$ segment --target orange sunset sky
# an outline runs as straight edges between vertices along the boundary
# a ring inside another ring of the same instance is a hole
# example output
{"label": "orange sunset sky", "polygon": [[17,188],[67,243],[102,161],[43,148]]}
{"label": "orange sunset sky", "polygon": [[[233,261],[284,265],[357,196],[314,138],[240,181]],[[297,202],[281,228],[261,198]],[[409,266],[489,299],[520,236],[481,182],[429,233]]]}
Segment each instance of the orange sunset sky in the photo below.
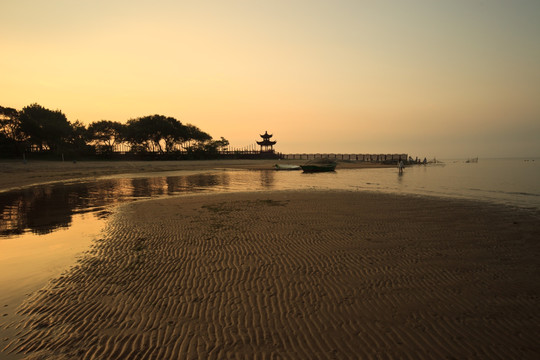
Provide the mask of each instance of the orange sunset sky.
{"label": "orange sunset sky", "polygon": [[277,150],[285,153],[308,152],[361,153],[408,153],[422,158],[540,156],[540,0],[397,0],[393,1],[343,0],[196,1],[168,0],[1,0],[0,5],[0,105],[20,109],[34,102],[51,109],[61,109],[70,121],[79,120],[86,124],[99,120],[126,121],[131,118],[153,114],[172,116],[185,123],[192,123],[216,138],[223,136],[235,147],[253,144],[266,129],[275,136]]}

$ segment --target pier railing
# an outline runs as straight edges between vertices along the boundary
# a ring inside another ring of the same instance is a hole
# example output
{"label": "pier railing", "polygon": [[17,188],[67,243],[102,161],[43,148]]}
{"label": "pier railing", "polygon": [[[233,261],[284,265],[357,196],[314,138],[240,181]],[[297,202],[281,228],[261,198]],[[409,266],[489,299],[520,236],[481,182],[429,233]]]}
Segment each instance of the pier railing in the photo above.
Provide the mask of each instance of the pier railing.
{"label": "pier railing", "polygon": [[[209,152],[198,150],[193,151],[184,149],[178,149],[168,152],[160,152],[154,149],[151,151],[146,150],[138,153],[132,152],[132,148],[124,144],[118,144],[108,147],[98,147],[95,151],[85,154],[79,154],[87,157],[108,158],[112,158],[120,160],[141,159],[150,159],[179,160],[199,158],[204,159],[272,159],[297,160],[309,160],[322,158],[326,158],[338,161],[372,162],[377,163],[403,161],[408,161],[408,154],[404,153],[400,154],[373,154],[329,153],[290,153],[286,154],[273,151],[262,152],[252,147],[237,149],[220,150]],[[25,153],[34,157],[49,157],[59,155],[47,149],[40,149],[36,147],[30,147],[25,149]],[[71,158],[75,158],[75,154],[65,153]]]}
{"label": "pier railing", "polygon": [[324,153],[309,154],[303,153],[304,154],[299,153],[295,154],[281,154],[281,159],[292,160],[309,160],[321,158],[327,158],[336,160],[351,161],[376,162],[399,161],[403,160],[405,162],[408,158],[408,154],[346,154]]}

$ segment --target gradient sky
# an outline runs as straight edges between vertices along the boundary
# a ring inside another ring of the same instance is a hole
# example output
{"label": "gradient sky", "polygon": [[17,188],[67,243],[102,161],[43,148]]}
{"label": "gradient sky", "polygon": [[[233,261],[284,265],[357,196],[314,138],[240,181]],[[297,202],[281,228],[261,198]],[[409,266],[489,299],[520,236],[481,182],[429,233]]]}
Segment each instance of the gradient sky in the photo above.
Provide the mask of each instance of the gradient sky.
{"label": "gradient sky", "polygon": [[198,126],[216,138],[223,136],[234,146],[252,145],[265,130],[275,135],[276,150],[286,153],[308,152],[361,153],[403,153],[423,157],[461,157],[540,156],[540,0],[327,0],[210,1],[154,0],[0,0],[0,105],[20,109],[32,103],[63,111],[70,121],[79,120],[86,124],[103,119],[124,122],[131,118],[153,114],[167,115]]}

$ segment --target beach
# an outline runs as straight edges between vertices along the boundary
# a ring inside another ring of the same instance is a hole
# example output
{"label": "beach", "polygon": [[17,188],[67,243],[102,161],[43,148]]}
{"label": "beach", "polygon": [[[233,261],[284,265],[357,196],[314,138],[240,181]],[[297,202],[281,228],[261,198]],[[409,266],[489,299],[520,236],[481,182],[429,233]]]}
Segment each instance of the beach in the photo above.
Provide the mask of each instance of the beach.
{"label": "beach", "polygon": [[111,216],[106,229],[74,267],[28,299],[19,310],[25,319],[18,336],[10,341],[9,350],[25,352],[29,359],[67,358],[72,359],[192,359],[244,358],[248,359],[465,358],[535,359],[540,353],[539,267],[540,229],[537,215],[507,207],[468,201],[347,191],[320,191],[314,190],[191,195],[121,204]]}

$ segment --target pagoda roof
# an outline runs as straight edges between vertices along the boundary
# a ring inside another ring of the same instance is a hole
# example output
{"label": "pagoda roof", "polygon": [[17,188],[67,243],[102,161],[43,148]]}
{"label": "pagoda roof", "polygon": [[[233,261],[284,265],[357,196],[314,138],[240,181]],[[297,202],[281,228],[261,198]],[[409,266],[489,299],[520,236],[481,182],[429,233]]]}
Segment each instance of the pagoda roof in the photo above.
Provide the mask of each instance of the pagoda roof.
{"label": "pagoda roof", "polygon": [[263,139],[265,140],[259,142],[258,140],[257,143],[259,145],[274,145],[278,142],[276,141],[271,141],[267,139]]}
{"label": "pagoda roof", "polygon": [[265,138],[263,139],[270,138],[274,135],[270,134],[268,134],[266,130],[264,135],[260,135],[260,137]]}

